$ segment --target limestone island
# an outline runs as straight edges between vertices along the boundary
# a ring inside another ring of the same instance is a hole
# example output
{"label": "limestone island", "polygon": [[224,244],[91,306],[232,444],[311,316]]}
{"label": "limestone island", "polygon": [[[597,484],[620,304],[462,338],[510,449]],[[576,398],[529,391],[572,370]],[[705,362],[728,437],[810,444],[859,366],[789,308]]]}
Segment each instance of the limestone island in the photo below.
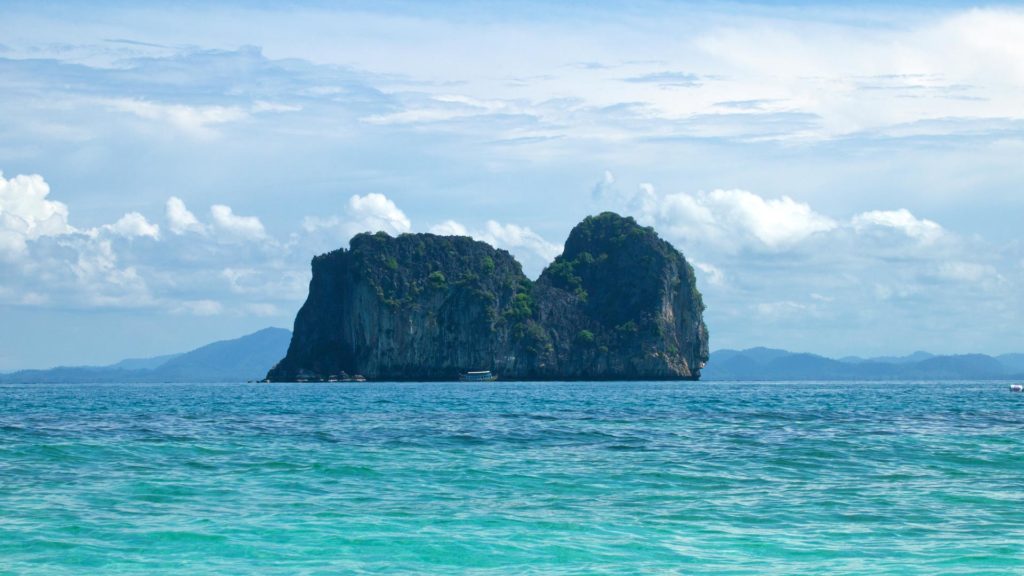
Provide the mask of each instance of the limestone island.
{"label": "limestone island", "polygon": [[325,381],[354,379],[416,381],[455,380],[468,371],[489,370],[503,380],[696,380],[708,357],[708,332],[702,317],[704,307],[692,267],[678,250],[632,219],[608,212],[588,217],[572,229],[562,253],[532,282],[511,254],[469,237],[414,234],[363,233],[351,238],[350,247],[314,257],[308,298],[297,315],[288,353],[267,375],[269,381]]}

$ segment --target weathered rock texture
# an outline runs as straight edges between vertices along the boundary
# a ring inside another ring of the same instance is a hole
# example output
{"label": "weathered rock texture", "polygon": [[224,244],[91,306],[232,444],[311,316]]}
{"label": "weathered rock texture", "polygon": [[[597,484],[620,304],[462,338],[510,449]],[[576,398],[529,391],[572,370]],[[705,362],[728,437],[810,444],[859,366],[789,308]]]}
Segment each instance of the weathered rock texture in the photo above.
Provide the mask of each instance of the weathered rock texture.
{"label": "weathered rock texture", "polygon": [[469,238],[406,233],[394,239],[384,233],[356,235],[347,250],[338,250],[313,258],[309,297],[298,314],[287,356],[267,374],[270,380],[323,379],[359,374],[377,380],[450,380],[467,370],[490,369],[503,379],[580,380],[696,379],[708,357],[708,333],[702,319],[703,304],[692,269],[681,254],[649,228],[610,212],[586,219],[572,230],[563,253],[533,283],[524,275],[518,262],[507,252]]}

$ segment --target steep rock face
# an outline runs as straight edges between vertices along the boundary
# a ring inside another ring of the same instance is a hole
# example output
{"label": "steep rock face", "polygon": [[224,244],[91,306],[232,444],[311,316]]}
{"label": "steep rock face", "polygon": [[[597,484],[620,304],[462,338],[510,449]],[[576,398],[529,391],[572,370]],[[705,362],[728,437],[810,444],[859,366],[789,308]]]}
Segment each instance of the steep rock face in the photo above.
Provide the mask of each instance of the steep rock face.
{"label": "steep rock face", "polygon": [[309,297],[297,316],[288,355],[267,375],[270,380],[319,379],[342,374],[361,374],[371,379],[448,380],[467,370],[490,369],[505,379],[695,379],[707,357],[707,331],[701,318],[703,306],[692,269],[673,247],[630,219],[609,213],[587,218],[572,231],[563,254],[532,284],[510,254],[469,238],[416,234],[361,234],[352,239],[350,247],[314,258]]}
{"label": "steep rock face", "polygon": [[286,357],[267,375],[272,381],[360,374],[370,378],[405,379],[449,379],[472,367],[495,367],[507,370],[514,365],[503,352],[510,347],[506,316],[512,314],[531,284],[511,254],[465,237],[445,237],[428,234],[404,234],[396,238],[381,233],[356,235],[349,250],[338,250],[313,258],[309,297],[297,315],[293,338]]}
{"label": "steep rock face", "polygon": [[708,333],[702,319],[703,305],[692,268],[680,253],[648,227],[641,227],[631,218],[623,218],[611,212],[586,219],[572,230],[561,255],[543,272],[534,289],[534,298],[539,304],[537,321],[548,330],[554,349],[549,376],[579,379],[696,378],[708,357]]}

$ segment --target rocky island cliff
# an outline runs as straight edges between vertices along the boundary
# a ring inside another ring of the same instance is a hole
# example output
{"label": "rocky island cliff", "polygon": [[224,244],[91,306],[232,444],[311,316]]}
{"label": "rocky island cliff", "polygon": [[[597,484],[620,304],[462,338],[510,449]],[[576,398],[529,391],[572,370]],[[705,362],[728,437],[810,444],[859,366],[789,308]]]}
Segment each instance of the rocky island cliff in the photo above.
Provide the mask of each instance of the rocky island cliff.
{"label": "rocky island cliff", "polygon": [[525,276],[519,263],[508,252],[464,236],[360,234],[351,239],[350,246],[313,258],[309,296],[297,315],[288,354],[267,374],[270,381],[318,380],[357,374],[373,380],[452,380],[467,370],[491,370],[505,380],[604,380],[697,379],[708,356],[708,333],[702,317],[704,307],[693,270],[681,254],[649,228],[610,212],[587,218],[572,230],[562,253],[534,282]]}

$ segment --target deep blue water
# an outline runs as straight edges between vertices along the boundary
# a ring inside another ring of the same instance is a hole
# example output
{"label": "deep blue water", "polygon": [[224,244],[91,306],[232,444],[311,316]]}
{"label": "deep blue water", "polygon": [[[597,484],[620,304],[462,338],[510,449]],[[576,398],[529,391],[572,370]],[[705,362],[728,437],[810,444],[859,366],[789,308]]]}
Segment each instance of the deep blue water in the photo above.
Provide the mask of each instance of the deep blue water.
{"label": "deep blue water", "polygon": [[437,383],[0,386],[0,574],[335,574],[340,573],[603,574],[1024,574],[1024,394],[1010,394],[1005,383]]}

